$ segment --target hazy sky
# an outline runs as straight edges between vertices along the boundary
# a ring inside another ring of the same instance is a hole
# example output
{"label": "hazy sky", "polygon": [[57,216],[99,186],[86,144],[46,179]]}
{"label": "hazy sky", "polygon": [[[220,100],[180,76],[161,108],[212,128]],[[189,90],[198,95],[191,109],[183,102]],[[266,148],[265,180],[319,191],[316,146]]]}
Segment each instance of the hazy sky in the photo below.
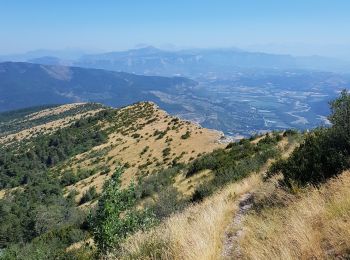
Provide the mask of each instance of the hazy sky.
{"label": "hazy sky", "polygon": [[348,52],[350,44],[350,0],[164,0],[99,0],[2,0],[0,4],[0,53],[4,54],[44,48],[49,49],[78,48],[92,50],[118,50],[133,47],[140,43],[144,43],[159,46],[171,44],[181,47],[224,47],[235,46],[252,49],[273,50],[281,52],[290,50],[297,53],[327,52],[338,55]]}

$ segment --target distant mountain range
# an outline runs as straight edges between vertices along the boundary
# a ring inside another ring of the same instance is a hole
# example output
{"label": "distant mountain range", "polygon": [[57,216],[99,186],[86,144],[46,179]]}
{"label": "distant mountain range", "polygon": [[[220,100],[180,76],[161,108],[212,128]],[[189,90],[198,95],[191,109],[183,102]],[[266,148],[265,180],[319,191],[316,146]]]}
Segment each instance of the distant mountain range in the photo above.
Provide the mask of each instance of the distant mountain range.
{"label": "distant mountain range", "polygon": [[124,106],[139,101],[149,100],[154,101],[159,101],[151,92],[154,91],[167,91],[168,88],[175,88],[178,86],[191,86],[197,83],[185,78],[177,77],[141,76],[127,73],[107,71],[106,70],[61,66],[43,65],[19,62],[5,62],[0,64],[0,111],[4,111],[8,110],[40,105],[91,101],[98,102],[117,107]]}
{"label": "distant mountain range", "polygon": [[[4,111],[33,106],[79,102],[98,102],[109,106],[118,107],[125,106],[140,101],[153,101],[170,114],[199,123],[205,127],[220,130],[230,135],[245,135],[277,129],[285,129],[289,128],[308,129],[328,123],[326,117],[329,112],[327,104],[343,88],[350,88],[350,76],[327,72],[319,72],[296,70],[266,70],[262,69],[232,72],[228,78],[202,78],[198,77],[195,81],[184,77],[142,76],[134,74],[96,69],[56,65],[44,65],[20,62],[6,62],[0,64],[0,111]],[[148,49],[149,54],[153,51]]]}
{"label": "distant mountain range", "polygon": [[210,49],[192,49],[176,51],[168,51],[159,49],[152,47],[145,47],[143,48],[97,54],[88,55],[81,53],[80,57],[77,53],[64,55],[59,52],[40,51],[28,53],[24,55],[8,56],[0,56],[0,60],[10,60],[25,61],[49,65],[69,65],[90,68],[95,68],[133,73],[147,75],[157,75],[170,76],[179,75],[189,77],[202,77],[225,76],[229,75],[233,72],[242,69],[302,69],[328,71],[346,73],[350,71],[350,62],[319,56],[311,56],[299,57],[288,55],[284,55],[255,52],[249,52],[234,48]]}

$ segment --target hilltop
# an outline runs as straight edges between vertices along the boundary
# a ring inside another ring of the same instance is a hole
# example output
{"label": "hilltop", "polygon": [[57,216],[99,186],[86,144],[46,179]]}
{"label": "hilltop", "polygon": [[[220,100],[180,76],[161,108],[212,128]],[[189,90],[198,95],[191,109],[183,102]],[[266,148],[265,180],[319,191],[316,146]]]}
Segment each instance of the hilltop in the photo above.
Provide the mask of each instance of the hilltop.
{"label": "hilltop", "polygon": [[[153,103],[147,102],[142,102],[119,109],[112,109],[99,104],[91,103],[76,103],[45,108],[41,107],[4,113],[0,125],[0,143],[9,149],[20,146],[33,145],[44,137],[52,139],[58,131],[70,132],[76,130],[86,132],[86,128],[93,127],[99,134],[103,135],[103,140],[69,156],[62,161],[58,159],[52,166],[45,162],[46,166],[52,171],[66,178],[71,174],[76,175],[84,175],[79,171],[84,171],[87,177],[80,179],[71,185],[67,186],[67,192],[73,190],[83,193],[90,187],[96,187],[99,193],[106,178],[119,166],[124,166],[126,169],[123,177],[126,183],[178,163],[187,163],[200,155],[211,151],[222,146],[219,141],[222,136],[221,132],[205,129],[198,125],[170,116]],[[71,129],[85,120],[91,120],[93,124],[76,129]],[[10,184],[2,183],[3,188]],[[86,134],[83,138],[87,138]]]}

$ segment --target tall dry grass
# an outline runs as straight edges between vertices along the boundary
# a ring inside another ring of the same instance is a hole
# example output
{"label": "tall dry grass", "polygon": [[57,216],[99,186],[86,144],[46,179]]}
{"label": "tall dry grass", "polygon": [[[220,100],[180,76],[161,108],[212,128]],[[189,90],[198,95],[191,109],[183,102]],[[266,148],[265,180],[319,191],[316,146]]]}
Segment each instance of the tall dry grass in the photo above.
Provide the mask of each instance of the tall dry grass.
{"label": "tall dry grass", "polygon": [[234,213],[238,206],[238,198],[243,194],[254,189],[261,183],[261,178],[257,175],[253,175],[248,178],[240,182],[229,185],[219,192],[200,203],[190,207],[183,212],[175,214],[170,217],[162,224],[156,228],[147,232],[139,232],[128,239],[122,246],[122,250],[111,255],[110,258],[129,259],[216,259],[220,258],[222,247],[222,243],[226,227],[230,222]]}
{"label": "tall dry grass", "polygon": [[350,257],[350,172],[346,172],[337,178],[330,181],[319,189],[313,188],[301,194],[286,206],[279,206],[267,207],[260,212],[252,214],[247,216],[244,222],[243,235],[240,240],[240,249],[244,259],[332,259],[342,256],[346,256]]}

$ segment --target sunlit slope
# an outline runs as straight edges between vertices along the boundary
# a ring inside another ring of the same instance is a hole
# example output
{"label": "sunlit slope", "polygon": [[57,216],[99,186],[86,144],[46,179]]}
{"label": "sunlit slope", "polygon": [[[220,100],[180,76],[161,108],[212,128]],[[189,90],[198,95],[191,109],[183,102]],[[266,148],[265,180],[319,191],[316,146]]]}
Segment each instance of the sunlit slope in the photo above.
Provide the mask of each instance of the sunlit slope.
{"label": "sunlit slope", "polygon": [[[79,201],[83,193],[94,186],[100,192],[105,181],[117,167],[123,166],[125,170],[123,177],[123,183],[127,184],[131,181],[136,181],[140,178],[175,164],[188,162],[203,154],[223,146],[219,141],[222,134],[216,131],[205,129],[195,124],[172,117],[157,107],[154,103],[143,102],[119,109],[111,109],[98,104],[88,103],[78,103],[52,107],[26,114],[20,117],[2,121],[3,133],[0,141],[12,152],[18,145],[22,149],[20,153],[27,153],[26,147],[39,147],[43,136],[48,141],[44,145],[48,150],[48,155],[44,155],[39,161],[49,173],[62,178],[62,182],[66,187],[67,194],[72,191],[77,192],[76,200]],[[70,145],[63,140],[66,135],[80,138],[81,149],[73,149],[64,156],[60,156],[60,150],[67,150]],[[9,185],[3,184],[5,190],[17,185]],[[55,162],[47,163],[52,157],[58,157]]]}

